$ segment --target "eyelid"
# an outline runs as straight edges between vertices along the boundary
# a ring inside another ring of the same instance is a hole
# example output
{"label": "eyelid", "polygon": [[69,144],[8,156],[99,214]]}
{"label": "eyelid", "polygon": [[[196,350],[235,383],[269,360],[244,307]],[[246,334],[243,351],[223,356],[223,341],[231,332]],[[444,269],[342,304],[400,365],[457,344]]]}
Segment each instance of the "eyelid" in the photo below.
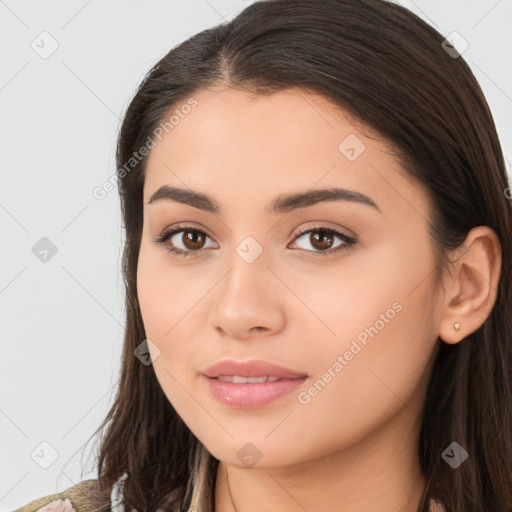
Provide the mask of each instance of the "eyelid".
{"label": "eyelid", "polygon": [[[289,239],[295,232],[296,236],[290,241],[293,241],[300,235],[312,230],[317,230],[322,229],[336,231],[348,238],[357,239],[356,235],[349,230],[341,231],[343,228],[333,227],[329,226],[329,223],[324,221],[312,221],[308,224],[292,230],[288,236]],[[184,221],[186,222],[169,226],[163,229],[158,236],[159,238],[179,230],[196,230],[205,234],[215,241],[215,237],[210,234],[206,228],[202,227],[196,227],[193,222]]]}
{"label": "eyelid", "polygon": [[215,237],[213,237],[207,229],[202,226],[198,226],[191,222],[186,221],[182,223],[179,223],[168,226],[161,231],[157,236],[159,238],[171,233],[179,231],[186,231],[186,230],[202,232],[210,238],[215,241]]}
{"label": "eyelid", "polygon": [[319,230],[323,229],[327,231],[332,231],[337,232],[346,237],[352,239],[357,240],[357,236],[351,231],[347,229],[332,225],[332,227],[329,222],[323,221],[312,221],[305,226],[302,226],[292,231],[289,236],[293,235],[295,232],[297,236],[309,231],[314,230]]}

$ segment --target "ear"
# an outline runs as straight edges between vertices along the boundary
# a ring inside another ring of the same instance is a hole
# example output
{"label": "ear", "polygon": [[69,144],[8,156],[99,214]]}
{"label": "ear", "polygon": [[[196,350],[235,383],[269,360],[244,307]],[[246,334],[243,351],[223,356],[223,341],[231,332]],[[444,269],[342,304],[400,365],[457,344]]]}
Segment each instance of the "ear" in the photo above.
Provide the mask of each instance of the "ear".
{"label": "ear", "polygon": [[487,226],[479,226],[472,229],[468,234],[463,244],[455,252],[457,256],[452,265],[449,277],[444,278],[445,297],[439,327],[439,337],[448,344],[456,344],[480,327],[488,317],[495,303],[501,268],[502,256],[501,245],[498,237],[494,230]]}

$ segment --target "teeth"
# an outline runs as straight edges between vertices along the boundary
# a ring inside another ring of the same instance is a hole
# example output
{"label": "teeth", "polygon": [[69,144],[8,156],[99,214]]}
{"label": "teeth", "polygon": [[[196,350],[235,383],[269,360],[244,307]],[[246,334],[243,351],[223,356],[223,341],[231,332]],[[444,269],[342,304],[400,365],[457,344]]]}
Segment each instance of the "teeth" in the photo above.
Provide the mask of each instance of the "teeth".
{"label": "teeth", "polygon": [[240,376],[234,375],[236,376],[218,376],[217,379],[226,382],[241,384],[250,383],[256,383],[273,382],[279,380],[279,377],[261,376],[263,377],[248,377]]}

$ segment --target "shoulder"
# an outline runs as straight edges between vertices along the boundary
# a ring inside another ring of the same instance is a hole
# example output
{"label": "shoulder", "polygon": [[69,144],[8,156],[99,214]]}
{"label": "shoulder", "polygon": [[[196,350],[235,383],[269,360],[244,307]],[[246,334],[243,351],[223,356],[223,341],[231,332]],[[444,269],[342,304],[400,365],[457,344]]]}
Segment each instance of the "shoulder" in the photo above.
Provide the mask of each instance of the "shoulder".
{"label": "shoulder", "polygon": [[101,508],[98,508],[98,480],[84,480],[83,481],[67,489],[62,492],[40,497],[17,509],[13,512],[100,512]]}

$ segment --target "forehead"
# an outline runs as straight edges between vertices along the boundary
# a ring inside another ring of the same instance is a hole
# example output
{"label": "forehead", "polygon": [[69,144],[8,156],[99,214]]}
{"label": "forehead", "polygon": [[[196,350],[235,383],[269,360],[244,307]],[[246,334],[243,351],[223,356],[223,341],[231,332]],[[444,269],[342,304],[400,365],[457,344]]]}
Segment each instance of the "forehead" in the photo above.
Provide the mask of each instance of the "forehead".
{"label": "forehead", "polygon": [[[314,156],[326,149],[337,155],[339,143],[349,135],[363,140],[371,130],[366,126],[363,133],[350,118],[347,112],[320,95],[294,88],[267,95],[258,95],[230,88],[215,90],[201,90],[192,95],[195,105],[192,109],[187,106],[187,99],[173,106],[162,122],[172,118],[172,123],[167,125],[162,140],[157,141],[157,147],[151,151],[150,161],[172,150],[181,153],[180,149],[194,145],[197,151],[187,157],[191,158],[208,153],[213,156],[223,152],[234,156],[235,152],[244,154],[245,160],[257,156],[260,163],[284,155],[288,158],[295,154]],[[374,146],[389,150],[374,134],[370,134]],[[184,114],[173,115],[183,109]]]}
{"label": "forehead", "polygon": [[223,197],[222,202],[237,199],[240,204],[264,196],[273,197],[280,192],[323,186],[343,187],[381,198],[381,202],[401,200],[421,203],[421,191],[406,177],[391,150],[370,128],[354,122],[350,115],[321,95],[298,89],[286,90],[264,96],[233,89],[201,90],[192,94],[196,106],[180,110],[180,105],[186,105],[190,98],[172,107],[170,114],[175,113],[173,124],[152,149],[147,160],[144,188],[144,203],[163,183]]}

